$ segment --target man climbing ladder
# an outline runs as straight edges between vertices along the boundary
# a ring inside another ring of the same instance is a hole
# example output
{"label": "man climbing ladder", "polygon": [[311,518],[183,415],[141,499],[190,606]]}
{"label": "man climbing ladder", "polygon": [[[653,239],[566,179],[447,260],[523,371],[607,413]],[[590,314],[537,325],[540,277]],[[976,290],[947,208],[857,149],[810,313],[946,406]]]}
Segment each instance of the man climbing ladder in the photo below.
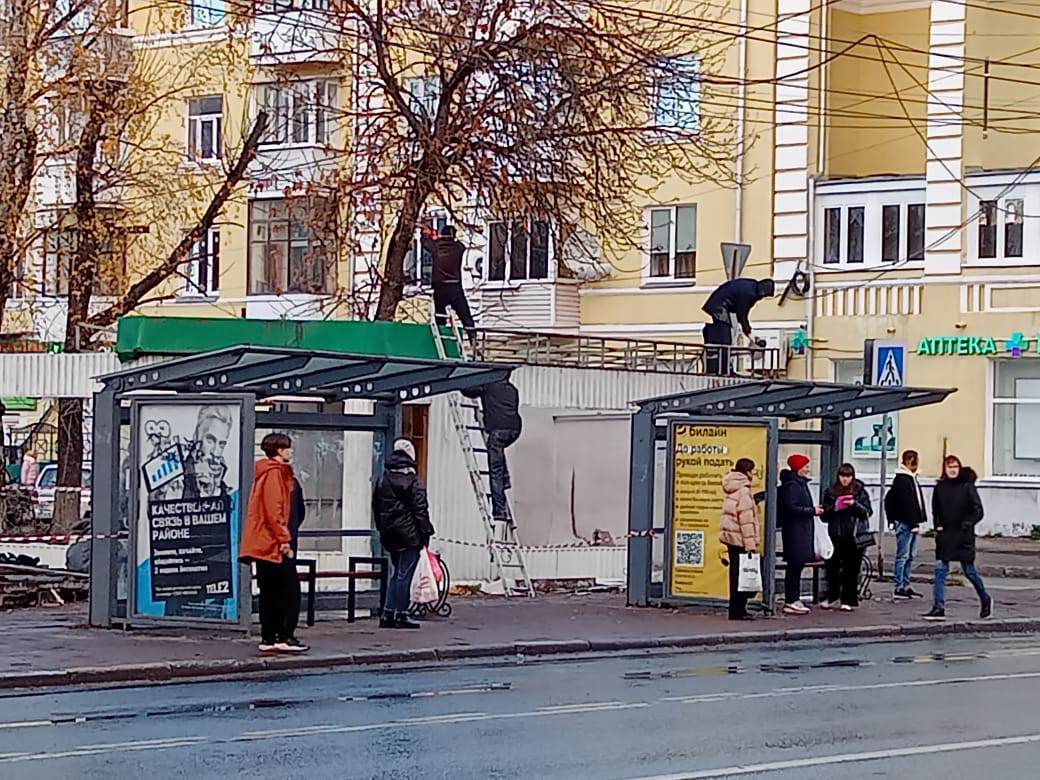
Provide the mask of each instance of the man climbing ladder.
{"label": "man climbing ladder", "polygon": [[502,380],[462,392],[466,397],[480,400],[483,413],[483,425],[487,446],[492,512],[495,521],[512,521],[505,493],[511,486],[505,450],[519,438],[522,430],[522,419],[519,413],[519,391],[509,380]]}

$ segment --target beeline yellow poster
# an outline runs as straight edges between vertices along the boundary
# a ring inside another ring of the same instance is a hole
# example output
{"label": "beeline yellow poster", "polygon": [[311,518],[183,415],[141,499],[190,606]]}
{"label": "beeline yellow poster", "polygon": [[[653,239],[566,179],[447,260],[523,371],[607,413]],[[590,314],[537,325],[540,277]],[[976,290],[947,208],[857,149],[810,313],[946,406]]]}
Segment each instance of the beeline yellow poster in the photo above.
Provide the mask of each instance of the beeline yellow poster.
{"label": "beeline yellow poster", "polygon": [[738,459],[746,457],[755,461],[754,492],[764,490],[768,435],[768,428],[763,426],[722,424],[721,425],[683,424],[672,425],[670,468],[672,484],[672,509],[670,531],[670,594],[677,596],[728,598],[728,569],[722,562],[726,549],[718,539],[723,500],[722,477],[731,470]]}

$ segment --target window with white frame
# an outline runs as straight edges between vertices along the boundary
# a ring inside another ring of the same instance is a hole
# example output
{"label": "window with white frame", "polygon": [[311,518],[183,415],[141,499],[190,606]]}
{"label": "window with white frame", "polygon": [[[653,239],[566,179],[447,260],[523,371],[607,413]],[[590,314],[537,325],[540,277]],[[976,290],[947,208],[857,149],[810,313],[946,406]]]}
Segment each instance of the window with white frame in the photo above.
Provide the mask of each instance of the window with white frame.
{"label": "window with white frame", "polygon": [[6,295],[8,300],[22,299],[25,295],[26,280],[25,273],[25,258],[19,254],[15,261],[12,271],[12,275],[7,286]]}
{"label": "window with white frame", "polygon": [[487,279],[492,282],[513,282],[529,280],[547,280],[551,278],[551,266],[550,259],[552,248],[550,225],[548,221],[535,219],[492,220],[488,225],[488,258]]}
{"label": "window with white frame", "polygon": [[212,228],[192,248],[189,262],[185,266],[185,276],[182,295],[186,297],[215,297],[219,290],[220,266],[220,229]]}
{"label": "window with white frame", "polygon": [[649,279],[692,281],[695,277],[696,263],[697,210],[695,205],[676,205],[650,208],[648,213],[649,229]]}
{"label": "window with white frame", "polygon": [[288,293],[331,294],[335,289],[336,232],[334,203],[321,198],[304,197],[291,200],[250,200],[249,205],[249,293],[254,294],[279,294]]}
{"label": "window with white frame", "polygon": [[652,91],[652,110],[650,114],[650,121],[653,127],[662,130],[694,131],[700,128],[700,58],[695,54],[660,59],[654,67],[654,81]]}
{"label": "window with white frame", "polygon": [[[432,273],[434,254],[432,242],[437,239],[423,240],[422,228],[417,228],[412,243],[404,261],[405,278],[407,283],[428,287],[432,284]],[[443,215],[427,216],[423,221],[423,226],[439,234],[440,229],[448,223],[447,217]]]}
{"label": "window with white frame", "polygon": [[188,99],[188,111],[189,115],[187,147],[189,159],[197,161],[218,161],[222,155],[222,97],[218,95],[192,98]]}
{"label": "window with white frame", "polygon": [[991,438],[992,454],[992,475],[1006,477],[1040,477],[1040,359],[1022,357],[1011,360],[993,360],[993,405]]}
{"label": "window with white frame", "polygon": [[190,0],[189,7],[189,25],[199,27],[215,26],[223,21],[225,14],[225,0]]}
{"label": "window with white frame", "polygon": [[258,85],[256,101],[258,108],[268,111],[269,119],[262,143],[272,146],[321,145],[334,144],[339,113],[338,104],[338,82],[331,80],[320,79]]}
{"label": "window with white frame", "polygon": [[992,260],[1005,259],[1020,260],[1023,256],[1023,218],[1024,200],[1019,197],[1005,198],[980,199],[977,214],[977,257],[981,260]]}
{"label": "window with white frame", "polygon": [[880,182],[830,182],[819,185],[814,206],[817,226],[813,262],[829,266],[845,266],[851,269],[922,262],[925,254],[925,218],[924,191],[919,179]]}
{"label": "window with white frame", "polygon": [[431,120],[435,117],[440,96],[440,83],[438,78],[434,76],[423,76],[404,79],[402,87],[410,101],[413,112],[420,114],[424,114],[427,119]]}

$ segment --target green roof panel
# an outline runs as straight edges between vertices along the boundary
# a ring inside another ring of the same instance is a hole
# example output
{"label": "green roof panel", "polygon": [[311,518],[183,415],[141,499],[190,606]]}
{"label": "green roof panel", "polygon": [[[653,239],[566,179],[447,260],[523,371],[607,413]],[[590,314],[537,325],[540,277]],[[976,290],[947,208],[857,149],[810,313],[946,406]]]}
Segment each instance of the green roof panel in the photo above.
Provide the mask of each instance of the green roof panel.
{"label": "green roof panel", "polygon": [[[121,361],[127,362],[146,355],[177,356],[189,355],[242,345],[276,347],[370,355],[437,359],[437,353],[430,327],[423,324],[380,321],[266,320],[226,318],[156,317],[135,315],[121,318],[118,324],[116,351]],[[449,357],[458,357],[454,342],[445,342]]]}

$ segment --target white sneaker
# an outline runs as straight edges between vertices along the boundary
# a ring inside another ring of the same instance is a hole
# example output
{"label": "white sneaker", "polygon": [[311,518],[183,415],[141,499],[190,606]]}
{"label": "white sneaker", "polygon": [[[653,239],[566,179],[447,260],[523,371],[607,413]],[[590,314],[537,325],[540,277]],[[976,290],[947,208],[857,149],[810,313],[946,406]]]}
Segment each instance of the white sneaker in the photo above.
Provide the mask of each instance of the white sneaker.
{"label": "white sneaker", "polygon": [[837,608],[839,605],[839,601],[832,601],[824,600],[820,602],[819,607],[824,610],[829,610]]}
{"label": "white sneaker", "polygon": [[798,601],[793,603],[787,604],[783,607],[783,614],[800,615],[804,615],[809,614],[810,610],[800,601]]}
{"label": "white sneaker", "polygon": [[258,647],[259,652],[264,653],[274,653],[278,651],[277,645],[273,644],[261,643]]}

